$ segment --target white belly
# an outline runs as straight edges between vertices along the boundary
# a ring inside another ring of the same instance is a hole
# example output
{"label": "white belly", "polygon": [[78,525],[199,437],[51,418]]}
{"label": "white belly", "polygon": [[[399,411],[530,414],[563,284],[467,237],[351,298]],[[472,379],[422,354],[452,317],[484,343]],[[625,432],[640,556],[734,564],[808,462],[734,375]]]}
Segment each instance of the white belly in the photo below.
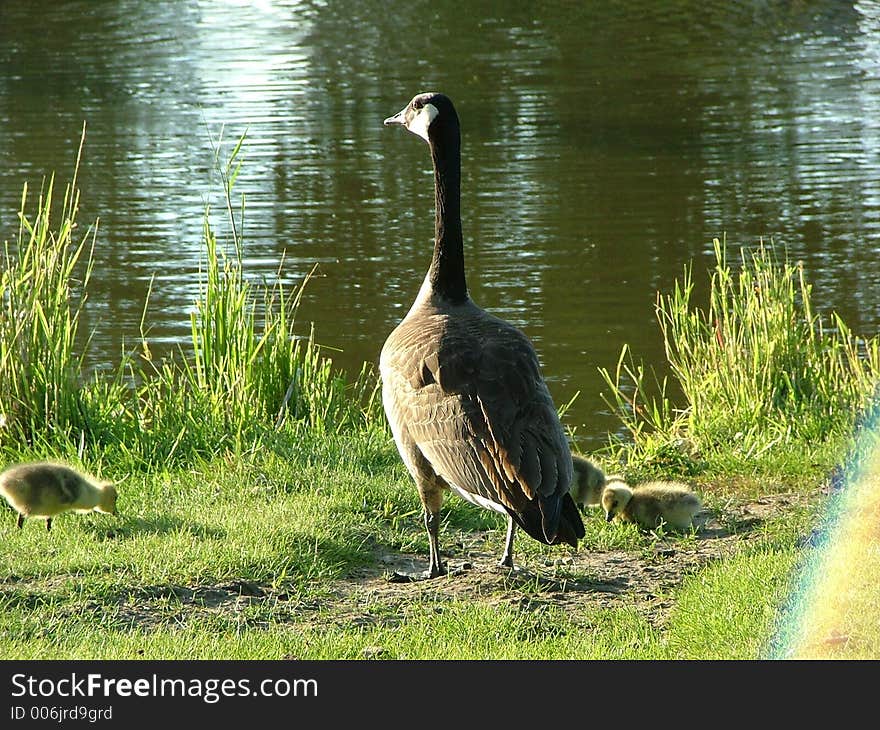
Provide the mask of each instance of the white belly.
{"label": "white belly", "polygon": [[479,495],[473,494],[453,485],[449,485],[451,489],[462,498],[471,503],[486,509],[494,511],[504,515],[508,514],[507,510],[501,505]]}

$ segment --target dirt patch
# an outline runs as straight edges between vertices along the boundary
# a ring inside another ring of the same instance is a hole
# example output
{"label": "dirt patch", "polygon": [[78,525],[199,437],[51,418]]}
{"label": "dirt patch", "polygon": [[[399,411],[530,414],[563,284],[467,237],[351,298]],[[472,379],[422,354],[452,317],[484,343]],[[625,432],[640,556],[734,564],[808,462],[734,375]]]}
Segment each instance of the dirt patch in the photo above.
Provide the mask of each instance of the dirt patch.
{"label": "dirt patch", "polygon": [[427,581],[400,583],[389,579],[396,572],[415,573],[426,569],[426,555],[397,553],[375,545],[376,564],[357,570],[336,585],[330,615],[349,624],[389,624],[401,620],[406,603],[428,595],[435,601],[466,599],[533,609],[549,603],[565,609],[568,616],[590,615],[590,609],[626,606],[637,609],[652,626],[662,626],[672,606],[670,594],[688,576],[712,562],[734,554],[745,542],[757,538],[760,524],[812,499],[808,494],[773,494],[739,504],[730,503],[714,513],[704,511],[698,517],[699,528],[693,537],[679,538],[653,535],[639,550],[591,550],[583,548],[540,565],[509,569],[496,566],[502,546],[496,533],[488,544],[498,543],[496,554],[486,548],[488,533],[444,533],[443,540],[451,548],[443,553],[450,575]]}

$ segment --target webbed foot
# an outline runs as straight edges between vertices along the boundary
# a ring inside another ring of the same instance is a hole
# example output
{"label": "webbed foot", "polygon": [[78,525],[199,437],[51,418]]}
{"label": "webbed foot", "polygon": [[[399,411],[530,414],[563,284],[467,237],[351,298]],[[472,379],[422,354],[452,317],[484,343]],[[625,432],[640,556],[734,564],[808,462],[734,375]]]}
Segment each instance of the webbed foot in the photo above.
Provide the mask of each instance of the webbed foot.
{"label": "webbed foot", "polygon": [[415,582],[432,579],[446,574],[446,570],[432,574],[432,571],[426,570],[427,571],[415,572],[392,571],[387,577],[387,581],[394,583],[406,583]]}
{"label": "webbed foot", "polygon": [[463,574],[468,569],[472,567],[471,563],[465,563],[454,568],[448,569],[443,565],[437,570],[429,570],[418,572],[414,572],[394,571],[388,574],[386,578],[389,582],[400,583],[407,583],[428,580],[443,576],[454,576]]}

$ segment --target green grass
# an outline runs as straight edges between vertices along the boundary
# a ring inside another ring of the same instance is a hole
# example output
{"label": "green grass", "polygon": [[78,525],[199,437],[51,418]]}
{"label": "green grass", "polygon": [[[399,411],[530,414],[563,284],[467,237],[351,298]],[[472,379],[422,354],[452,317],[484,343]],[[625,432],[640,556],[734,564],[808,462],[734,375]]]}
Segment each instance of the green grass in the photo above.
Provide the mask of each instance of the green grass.
{"label": "green grass", "polygon": [[79,379],[83,353],[77,352],[80,313],[85,303],[92,268],[91,253],[97,232],[97,223],[76,241],[74,237],[79,199],[75,177],[64,193],[60,223],[56,224],[52,212],[55,184],[54,175],[41,189],[36,214],[29,216],[25,214],[28,187],[24,186],[18,238],[14,245],[4,241],[2,268],[0,274],[0,433],[16,443],[32,443],[40,439],[49,426],[68,436],[82,416]]}
{"label": "green grass", "polygon": [[[394,520],[417,504],[407,476],[393,463],[375,471],[375,464],[342,458],[332,473],[332,481],[320,481],[329,469],[271,458],[246,464],[210,464],[199,470],[141,478],[128,484],[120,516],[62,515],[48,535],[37,520],[18,531],[11,512],[5,512],[0,537],[5,547],[2,556],[4,632],[0,644],[3,655],[25,658],[311,658],[358,658],[375,654],[385,658],[516,659],[665,658],[683,653],[695,657],[754,656],[771,629],[774,602],[765,595],[766,584],[790,567],[789,555],[774,561],[770,553],[747,556],[691,577],[682,588],[677,613],[666,633],[651,627],[636,610],[626,607],[568,614],[536,587],[537,606],[507,604],[502,594],[487,602],[439,597],[433,591],[414,588],[408,601],[389,605],[362,595],[358,621],[351,621],[333,605],[333,581],[374,560],[369,546],[377,541],[404,550],[423,549],[420,519]],[[523,561],[533,565],[556,552],[523,539]],[[262,585],[263,597],[236,601],[237,585],[251,583]],[[627,533],[626,540],[647,540],[635,532],[592,519],[595,531]],[[450,499],[451,513],[480,514],[475,508]],[[503,529],[494,533],[495,551],[500,547]],[[224,602],[211,604],[215,592]]]}
{"label": "green grass", "polygon": [[798,584],[787,601],[777,640],[774,644],[774,655],[802,659],[872,659],[880,655],[880,635],[877,630],[880,602],[876,588],[880,579],[880,556],[877,525],[880,514],[880,451],[877,447],[877,436],[873,434],[871,456],[847,486],[834,495],[824,520],[810,542],[815,546],[806,553]]}
{"label": "green grass", "polygon": [[[790,481],[809,480],[841,463],[854,442],[854,434],[876,408],[877,385],[880,378],[880,337],[858,338],[835,312],[824,317],[813,309],[812,290],[801,265],[778,259],[775,248],[762,244],[753,251],[743,249],[738,269],[728,261],[726,246],[716,239],[708,306],[703,308],[693,302],[694,281],[690,266],[671,293],[658,296],[657,316],[675,389],[668,380],[648,376],[652,369],[637,361],[625,344],[615,369],[600,369],[609,391],[604,397],[626,426],[627,438],[611,437],[610,458],[627,462],[632,470],[672,472],[692,477],[705,472],[717,474],[784,475]],[[677,400],[670,395],[674,389],[682,394]]]}
{"label": "green grass", "polygon": [[[767,653],[803,550],[798,542],[817,520],[814,509],[800,508],[760,526],[733,556],[683,571],[680,585],[659,598],[672,607],[658,623],[624,589],[618,601],[570,604],[559,585],[593,581],[561,550],[519,536],[515,559],[534,577],[510,581],[484,595],[448,594],[428,583],[384,598],[351,580],[360,570],[378,568],[383,553],[428,553],[419,499],[396,451],[379,405],[376,377],[367,366],[353,378],[335,369],[312,328],[302,332],[295,317],[307,278],[290,292],[277,281],[257,286],[244,271],[241,216],[231,203],[242,147],[240,140],[219,167],[227,229],[222,236],[205,219],[202,269],[188,345],[160,362],[151,356],[148,300],[135,350],[83,382],[89,335],[79,329],[79,315],[87,298],[96,225],[78,238],[76,177],[66,189],[59,219],[53,213],[55,182],[49,181],[32,214],[23,198],[18,239],[4,244],[5,263],[0,283],[0,466],[27,459],[63,459],[119,484],[119,516],[63,514],[48,533],[36,519],[18,531],[12,511],[0,510],[0,609],[4,617],[0,655],[21,658],[231,658],[660,659],[760,658]],[[829,328],[812,310],[804,273],[761,248],[734,274],[720,244],[708,310],[693,306],[691,273],[657,305],[670,366],[686,402],[675,407],[663,383],[653,396],[646,373],[625,347],[615,373],[605,372],[612,402],[630,436],[612,443],[597,461],[621,465],[628,475],[689,476],[702,487],[707,506],[722,517],[728,500],[787,490],[812,491],[842,455],[843,445],[868,411],[878,372],[878,342],[858,340],[837,317]],[[643,534],[630,525],[608,524],[592,509],[580,551],[604,556],[635,555],[649,566],[661,549],[695,551],[696,535]],[[493,557],[501,553],[505,521],[451,496],[442,510],[441,548],[474,539]]]}
{"label": "green grass", "polygon": [[[317,658],[577,659],[758,658],[770,639],[795,558],[795,540],[807,530],[813,517],[806,511],[766,525],[736,557],[694,572],[668,600],[676,604],[663,628],[654,627],[635,606],[568,610],[543,583],[514,583],[489,595],[450,597],[428,585],[416,586],[403,598],[387,600],[366,591],[340,598],[338,581],[375,562],[374,547],[425,554],[427,549],[414,488],[394,456],[391,441],[368,445],[358,433],[287,444],[237,459],[220,459],[185,469],[131,476],[120,491],[120,516],[62,514],[48,534],[38,520],[16,529],[12,511],[3,511],[0,601],[5,621],[0,653],[21,658]],[[609,525],[596,513],[586,519],[588,534],[581,551],[635,550],[650,561],[657,538],[625,525]],[[499,553],[505,526],[488,513],[451,497],[444,512],[443,541],[455,530],[491,529],[486,550]],[[559,550],[522,538],[518,542],[518,562],[539,575],[576,580],[586,577],[563,565],[549,568],[561,557]],[[258,585],[261,596],[238,595],[247,585]],[[673,542],[683,550],[692,538],[685,536]]]}
{"label": "green grass", "polygon": [[[767,526],[750,550],[690,575],[671,599],[676,605],[663,629],[653,626],[635,606],[568,610],[545,586],[516,584],[476,601],[474,596],[451,597],[426,585],[414,586],[405,599],[386,600],[366,592],[342,601],[337,593],[338,580],[375,561],[372,548],[377,543],[394,550],[427,551],[419,515],[397,520],[417,507],[415,491],[400,467],[383,457],[364,461],[351,437],[336,438],[337,458],[333,465],[308,463],[305,453],[291,460],[269,455],[133,479],[122,494],[121,515],[61,515],[48,535],[38,520],[16,529],[11,511],[3,512],[0,602],[5,620],[0,653],[21,658],[302,658],[591,659],[758,658],[768,642],[794,558],[794,538],[804,527],[786,522]],[[581,550],[598,550],[605,539],[620,549],[650,550],[655,538],[594,518],[587,521],[592,533]],[[553,576],[546,563],[560,557],[556,550],[522,538],[519,563]],[[443,535],[485,512],[451,498]],[[490,551],[499,551],[504,532],[502,524],[490,535]],[[262,596],[239,595],[246,585],[259,585]]]}
{"label": "green grass", "polygon": [[81,374],[89,353],[89,335],[79,331],[80,314],[87,299],[96,226],[76,242],[78,195],[75,191],[76,176],[64,195],[60,221],[54,230],[54,181],[50,181],[33,214],[26,211],[27,187],[23,196],[18,240],[4,243],[5,260],[0,285],[0,454],[22,450],[115,465],[116,470],[141,471],[257,449],[277,432],[304,433],[342,432],[353,429],[384,428],[377,397],[377,378],[367,365],[352,379],[334,367],[317,340],[313,326],[303,333],[295,316],[309,275],[289,293],[281,283],[282,261],[275,282],[256,286],[247,279],[242,264],[241,222],[233,216],[232,189],[240,164],[241,139],[225,162],[217,159],[229,221],[223,246],[210,222],[210,206],[206,207],[199,295],[192,313],[190,347],[158,362],[153,358],[148,337],[149,301],[145,301],[139,348],[84,383]]}
{"label": "green grass", "polygon": [[748,552],[723,563],[713,565],[687,581],[678,594],[665,647],[669,657],[684,659],[764,659],[780,607],[790,591],[793,570],[796,566],[797,552],[790,549]]}

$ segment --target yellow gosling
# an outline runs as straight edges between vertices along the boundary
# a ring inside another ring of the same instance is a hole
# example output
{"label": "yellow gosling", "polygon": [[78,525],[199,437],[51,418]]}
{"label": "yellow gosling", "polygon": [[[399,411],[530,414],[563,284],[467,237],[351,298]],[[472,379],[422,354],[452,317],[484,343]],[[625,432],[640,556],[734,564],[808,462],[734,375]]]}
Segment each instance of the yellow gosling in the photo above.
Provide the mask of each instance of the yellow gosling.
{"label": "yellow gosling", "polygon": [[94,511],[116,515],[117,492],[113,483],[99,481],[64,464],[48,462],[32,462],[13,466],[0,473],[0,493],[18,513],[17,526],[22,529],[26,517],[45,518],[47,531],[51,530],[52,519],[58,514],[68,511],[84,513]]}
{"label": "yellow gosling", "polygon": [[680,531],[688,530],[693,524],[693,519],[702,507],[701,499],[684,484],[670,481],[653,481],[640,484],[631,487],[620,479],[609,479],[603,491],[601,501],[608,522],[616,518],[622,521],[634,523],[647,530],[655,529],[665,522],[670,528]]}
{"label": "yellow gosling", "polygon": [[570,493],[575,502],[580,506],[599,506],[601,502],[601,495],[606,482],[606,477],[602,469],[585,457],[572,453],[573,471],[573,477],[570,489]]}

